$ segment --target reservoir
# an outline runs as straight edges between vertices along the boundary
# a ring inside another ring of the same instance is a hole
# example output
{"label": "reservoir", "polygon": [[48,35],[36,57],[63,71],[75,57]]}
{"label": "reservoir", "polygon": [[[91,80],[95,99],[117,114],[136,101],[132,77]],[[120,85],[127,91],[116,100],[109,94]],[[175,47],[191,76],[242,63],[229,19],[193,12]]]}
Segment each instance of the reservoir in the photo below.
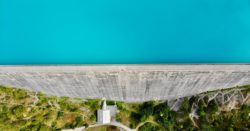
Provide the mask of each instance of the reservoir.
{"label": "reservoir", "polygon": [[155,1],[151,0],[125,0],[121,1],[113,0],[93,0],[89,1],[77,0],[42,0],[38,1],[30,0],[0,0],[0,65],[37,64],[142,64],[166,64],[173,63],[177,64],[196,63],[250,63],[250,0],[245,0],[159,0]]}

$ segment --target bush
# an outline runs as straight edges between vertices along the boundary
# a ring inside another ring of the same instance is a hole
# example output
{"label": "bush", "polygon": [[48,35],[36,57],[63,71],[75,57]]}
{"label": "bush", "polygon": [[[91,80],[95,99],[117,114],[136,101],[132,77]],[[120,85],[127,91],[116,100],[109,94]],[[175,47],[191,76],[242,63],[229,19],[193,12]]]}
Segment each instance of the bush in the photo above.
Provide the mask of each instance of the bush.
{"label": "bush", "polygon": [[52,129],[48,126],[46,125],[41,125],[39,129],[39,131],[48,131]]}
{"label": "bush", "polygon": [[168,106],[167,102],[163,103],[162,103],[158,105],[154,108],[156,108],[155,115],[158,117],[156,117],[159,123],[159,124],[163,125],[161,126],[168,130],[173,130],[174,126],[176,123],[176,112],[170,110],[169,106]]}
{"label": "bush", "polygon": [[15,99],[19,100],[25,98],[27,95],[28,94],[24,91],[20,89],[17,89],[14,93],[13,91],[13,95]]}
{"label": "bush", "polygon": [[16,117],[20,117],[24,115],[23,114],[25,111],[25,107],[21,105],[17,106],[12,109],[12,114],[16,116]]}
{"label": "bush", "polygon": [[122,102],[116,102],[117,108],[117,109],[121,111],[125,111],[126,109],[126,107],[124,103]]}
{"label": "bush", "polygon": [[143,104],[140,108],[141,117],[141,121],[146,121],[147,120],[149,116],[153,115],[154,111],[154,102],[147,102],[143,103]]}
{"label": "bush", "polygon": [[57,119],[63,116],[64,114],[64,112],[60,111],[58,111],[57,115]]}
{"label": "bush", "polygon": [[[138,129],[140,130],[138,131],[161,131],[160,127],[154,125],[150,123],[146,123]],[[163,130],[162,129],[162,131],[163,131]]]}
{"label": "bush", "polygon": [[83,126],[85,124],[82,117],[81,116],[77,116],[79,117],[76,117],[75,122],[76,122],[75,126],[76,124],[76,127]]}
{"label": "bush", "polygon": [[120,115],[116,115],[116,121],[121,122],[121,120],[122,120]]}
{"label": "bush", "polygon": [[218,112],[219,107],[218,106],[213,99],[212,102],[211,100],[208,104],[208,108],[207,106],[209,112],[213,114],[217,112]]}
{"label": "bush", "polygon": [[93,110],[96,110],[100,108],[100,100],[96,99],[90,99],[92,100],[88,100],[88,101],[84,103],[87,105]]}
{"label": "bush", "polygon": [[108,100],[106,101],[107,105],[115,105],[115,102],[111,100]]}
{"label": "bush", "polygon": [[180,110],[186,112],[184,113],[189,113],[191,109],[191,105],[193,104],[189,103],[189,102],[188,98],[184,98],[184,99],[181,105]]}
{"label": "bush", "polygon": [[130,123],[131,121],[130,126],[131,128],[135,128],[141,121],[142,116],[141,115],[141,114],[135,112],[131,112],[130,117]]}

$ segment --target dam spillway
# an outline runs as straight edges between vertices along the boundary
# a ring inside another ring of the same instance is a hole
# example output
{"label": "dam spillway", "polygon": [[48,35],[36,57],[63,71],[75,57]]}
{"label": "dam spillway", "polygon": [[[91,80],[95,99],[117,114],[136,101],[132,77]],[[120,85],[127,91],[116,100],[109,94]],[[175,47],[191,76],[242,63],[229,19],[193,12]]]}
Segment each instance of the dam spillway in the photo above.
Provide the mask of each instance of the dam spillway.
{"label": "dam spillway", "polygon": [[139,102],[151,100],[162,100],[173,99],[186,96],[194,95],[202,92],[233,87],[237,86],[250,84],[250,65],[70,65],[54,66],[0,66],[0,85],[9,86],[41,92],[51,95],[62,96],[85,98],[101,98],[105,97],[107,99],[131,102]]}

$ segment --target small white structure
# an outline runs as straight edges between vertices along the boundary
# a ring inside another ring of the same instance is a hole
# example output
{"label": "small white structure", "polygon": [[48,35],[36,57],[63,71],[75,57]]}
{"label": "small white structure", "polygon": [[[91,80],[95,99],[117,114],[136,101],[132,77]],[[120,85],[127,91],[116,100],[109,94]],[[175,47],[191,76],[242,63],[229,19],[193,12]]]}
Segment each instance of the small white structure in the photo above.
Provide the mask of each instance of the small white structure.
{"label": "small white structure", "polygon": [[115,121],[117,112],[117,106],[115,105],[107,105],[106,109],[107,108],[109,110],[110,110],[111,121]]}
{"label": "small white structure", "polygon": [[97,123],[102,124],[110,123],[111,121],[111,113],[109,109],[107,109],[106,100],[105,98],[103,104],[102,109],[98,110],[97,113]]}

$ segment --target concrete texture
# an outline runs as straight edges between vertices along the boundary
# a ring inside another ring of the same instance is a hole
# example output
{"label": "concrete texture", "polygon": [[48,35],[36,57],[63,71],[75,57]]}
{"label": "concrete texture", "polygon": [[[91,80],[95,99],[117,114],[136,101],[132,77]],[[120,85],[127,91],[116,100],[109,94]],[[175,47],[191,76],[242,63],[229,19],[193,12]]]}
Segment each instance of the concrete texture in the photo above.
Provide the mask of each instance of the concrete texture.
{"label": "concrete texture", "polygon": [[77,66],[74,65],[70,66],[0,66],[0,85],[11,86],[26,89],[33,91],[40,91],[51,95],[75,97],[88,98],[102,98],[132,102],[138,102],[151,100],[174,99],[180,97],[192,95],[206,91],[232,87],[242,85],[250,84],[250,65],[79,65]]}

